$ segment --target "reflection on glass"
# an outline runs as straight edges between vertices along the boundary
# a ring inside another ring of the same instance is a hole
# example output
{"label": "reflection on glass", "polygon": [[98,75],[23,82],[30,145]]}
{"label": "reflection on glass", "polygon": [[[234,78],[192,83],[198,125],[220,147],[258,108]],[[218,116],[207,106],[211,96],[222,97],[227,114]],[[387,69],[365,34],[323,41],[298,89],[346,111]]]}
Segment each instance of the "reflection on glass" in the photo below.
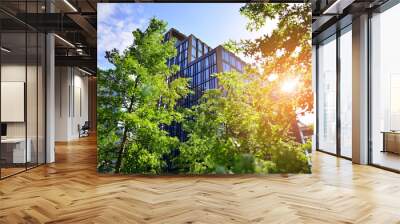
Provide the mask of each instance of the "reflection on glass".
{"label": "reflection on glass", "polygon": [[[0,61],[1,71],[1,83],[0,87],[1,91],[1,135],[2,133],[0,148],[0,178],[4,178],[40,164],[45,163],[45,68],[45,34],[33,30],[12,18],[0,12],[0,16],[3,21],[9,20],[12,26],[3,23],[0,32],[0,44],[2,48]],[[45,9],[45,0],[38,0],[36,1],[11,1],[5,2],[1,1],[0,6],[5,6],[14,12],[22,14],[26,12],[31,13],[43,13]]]}
{"label": "reflection on glass", "polygon": [[38,36],[36,32],[27,32],[27,51],[28,55],[27,68],[27,72],[26,79],[27,77],[26,88],[27,94],[26,103],[27,123],[26,121],[27,129],[27,149],[31,152],[28,154],[30,157],[27,162],[28,169],[37,165],[38,151],[37,142],[37,115],[37,96],[38,91],[37,87],[38,73],[38,51],[37,47],[38,43]]}
{"label": "reflection on glass", "polygon": [[38,116],[38,120],[37,124],[38,132],[37,140],[38,154],[37,161],[39,165],[45,163],[45,60],[46,56],[45,47],[45,35],[40,33],[39,32],[38,49],[38,75],[37,79],[38,85],[37,87],[38,93],[37,101],[38,99],[38,106],[37,104],[38,110],[37,114]]}
{"label": "reflection on glass", "polygon": [[318,51],[319,68],[318,73],[318,90],[319,88],[318,95],[318,116],[319,120],[318,125],[319,134],[318,137],[319,149],[332,153],[336,153],[336,44],[335,35],[319,46]]}
{"label": "reflection on glass", "polygon": [[2,47],[5,47],[10,50],[8,52],[2,51],[1,64],[1,122],[2,126],[1,153],[2,168],[1,172],[2,178],[25,170],[26,162],[30,162],[31,158],[31,152],[28,144],[26,144],[26,123],[24,111],[25,105],[26,77],[26,33],[1,33],[1,41]]}
{"label": "reflection on glass", "polygon": [[352,35],[351,30],[341,35],[340,40],[340,98],[340,107],[341,135],[341,155],[350,158],[352,157],[352,49]]}

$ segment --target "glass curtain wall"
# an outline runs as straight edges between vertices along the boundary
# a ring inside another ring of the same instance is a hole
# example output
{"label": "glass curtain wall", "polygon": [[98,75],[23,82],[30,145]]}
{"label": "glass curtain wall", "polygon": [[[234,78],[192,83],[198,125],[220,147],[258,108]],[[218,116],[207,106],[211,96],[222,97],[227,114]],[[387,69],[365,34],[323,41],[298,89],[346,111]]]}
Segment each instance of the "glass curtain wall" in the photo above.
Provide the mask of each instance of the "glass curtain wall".
{"label": "glass curtain wall", "polygon": [[[45,63],[45,35],[26,24],[9,15],[4,13],[0,13],[0,41],[1,53],[0,62],[1,70],[0,79],[1,83],[0,88],[1,92],[0,107],[1,133],[0,156],[0,179],[9,176],[39,165],[45,163],[45,71],[44,67]],[[44,1],[5,1],[0,3],[0,7],[4,7],[15,12],[17,16],[23,16],[27,13],[39,13],[43,12]]]}
{"label": "glass curtain wall", "polygon": [[318,149],[327,152],[336,154],[336,138],[336,92],[336,78],[337,74],[336,67],[336,34],[319,44],[318,51],[318,95],[319,93],[317,107],[318,105]]}
{"label": "glass curtain wall", "polygon": [[341,31],[339,48],[340,55],[339,59],[340,61],[340,155],[348,158],[352,158],[352,38],[351,25]]}
{"label": "glass curtain wall", "polygon": [[370,134],[372,142],[372,148],[370,153],[370,157],[372,164],[396,170],[400,170],[400,101],[398,96],[400,95],[400,65],[399,61],[400,43],[399,45],[400,34],[396,28],[400,19],[400,4],[399,4],[381,13],[373,15],[371,19],[371,82],[370,114],[371,126]]}

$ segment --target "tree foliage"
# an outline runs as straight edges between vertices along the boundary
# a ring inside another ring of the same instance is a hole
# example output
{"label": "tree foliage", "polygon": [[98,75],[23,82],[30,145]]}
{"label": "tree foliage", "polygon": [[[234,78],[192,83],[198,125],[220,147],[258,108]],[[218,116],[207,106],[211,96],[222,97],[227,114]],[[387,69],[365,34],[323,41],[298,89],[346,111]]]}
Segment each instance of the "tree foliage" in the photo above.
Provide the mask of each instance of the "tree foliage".
{"label": "tree foliage", "polygon": [[98,74],[98,121],[99,170],[132,173],[160,173],[167,163],[162,158],[179,145],[178,139],[170,136],[163,127],[175,121],[179,122],[182,118],[182,114],[175,109],[176,101],[189,93],[188,80],[179,77],[171,82],[166,81],[179,70],[175,67],[169,68],[166,64],[167,59],[172,57],[177,53],[174,44],[174,40],[163,42],[163,36],[166,31],[166,23],[154,18],[150,22],[148,27],[144,32],[138,29],[133,32],[134,43],[121,54],[115,49],[107,53],[108,60],[116,68],[105,71],[99,70]]}
{"label": "tree foliage", "polygon": [[271,85],[267,85],[259,76],[251,75],[251,72],[240,73],[233,71],[232,72],[216,74],[221,88],[207,91],[199,104],[186,112],[186,117],[183,121],[185,130],[188,134],[188,140],[180,145],[180,154],[175,160],[176,166],[181,168],[180,172],[199,173],[263,173],[284,172],[289,173],[310,172],[308,162],[303,148],[291,138],[290,126],[295,118],[291,116],[280,116],[287,113],[288,104],[294,104],[290,98],[281,98],[275,95],[275,88]]}
{"label": "tree foliage", "polygon": [[[248,18],[248,22],[247,29],[251,31],[258,30],[266,26],[273,28],[272,32],[254,40],[242,40],[238,42],[231,41],[226,44],[226,47],[233,51],[243,53],[254,58],[257,62],[262,65],[264,79],[266,79],[272,74],[276,74],[278,78],[277,82],[291,78],[295,79],[298,78],[301,82],[300,92],[293,95],[293,100],[296,102],[295,107],[303,112],[312,112],[313,108],[313,100],[311,74],[311,56],[312,52],[311,39],[311,25],[312,19],[310,3],[295,4],[285,3],[248,3],[240,9],[241,14]],[[274,26],[276,21],[276,28]]]}
{"label": "tree foliage", "polygon": [[[177,66],[167,67],[166,60],[176,55],[175,40],[164,41],[163,36],[166,31],[166,23],[155,18],[151,19],[148,27],[143,31],[138,29],[133,32],[134,43],[120,54],[116,49],[106,53],[106,57],[115,68],[98,71],[98,168],[101,172],[158,174],[171,171],[170,167],[181,173],[194,173],[198,174],[211,173],[225,174],[230,173],[238,174],[245,173],[309,173],[310,169],[305,152],[309,146],[293,142],[291,125],[297,120],[293,112],[299,105],[307,109],[307,104],[302,104],[301,97],[283,93],[278,86],[266,80],[266,76],[272,72],[286,72],[294,76],[300,74],[307,76],[307,61],[299,60],[307,54],[306,45],[297,50],[298,42],[293,39],[306,36],[291,34],[296,31],[293,10],[303,10],[300,6],[296,7],[283,4],[248,4],[240,10],[244,15],[250,18],[249,29],[257,29],[263,26],[266,17],[279,16],[279,20],[285,20],[273,34],[254,41],[245,40],[240,43],[235,43],[231,47],[241,47],[246,54],[253,55],[262,52],[264,73],[260,74],[249,66],[244,73],[239,73],[234,71],[216,74],[220,88],[206,91],[195,107],[182,109],[176,103],[189,94],[188,80],[184,78],[171,78],[178,70]],[[181,142],[166,131],[166,127],[178,123],[182,125],[187,135],[186,141]],[[279,57],[274,53],[284,51]],[[291,35],[289,39],[282,34]],[[283,43],[279,38],[286,38]]]}

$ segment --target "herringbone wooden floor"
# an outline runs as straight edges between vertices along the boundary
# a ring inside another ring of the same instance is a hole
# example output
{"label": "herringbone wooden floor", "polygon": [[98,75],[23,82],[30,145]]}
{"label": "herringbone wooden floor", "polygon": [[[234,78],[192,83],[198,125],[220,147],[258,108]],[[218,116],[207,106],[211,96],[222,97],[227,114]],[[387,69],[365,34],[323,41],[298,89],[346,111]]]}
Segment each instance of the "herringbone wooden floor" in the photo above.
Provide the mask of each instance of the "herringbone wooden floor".
{"label": "herringbone wooden floor", "polygon": [[368,166],[353,165],[348,161],[320,153],[315,153],[313,159],[313,175],[273,175],[262,177],[157,177],[109,176],[96,174],[96,145],[94,137],[79,141],[57,145],[57,163],[40,167],[10,178],[0,181],[0,223],[152,223],[371,223],[375,224],[400,223],[400,175]]}

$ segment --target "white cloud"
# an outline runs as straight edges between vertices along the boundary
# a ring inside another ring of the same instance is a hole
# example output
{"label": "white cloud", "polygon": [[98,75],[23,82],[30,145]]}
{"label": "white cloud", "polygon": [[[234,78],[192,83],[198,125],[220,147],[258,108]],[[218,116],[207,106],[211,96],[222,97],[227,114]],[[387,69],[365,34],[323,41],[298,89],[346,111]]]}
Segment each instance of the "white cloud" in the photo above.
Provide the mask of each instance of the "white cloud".
{"label": "white cloud", "polygon": [[98,35],[97,33],[98,57],[99,67],[105,67],[105,52],[114,49],[114,48],[122,52],[126,48],[133,43],[133,38],[132,31],[138,28],[143,29],[144,25],[147,20],[140,15],[143,10],[133,4],[121,4],[103,3],[99,3],[98,6]]}

